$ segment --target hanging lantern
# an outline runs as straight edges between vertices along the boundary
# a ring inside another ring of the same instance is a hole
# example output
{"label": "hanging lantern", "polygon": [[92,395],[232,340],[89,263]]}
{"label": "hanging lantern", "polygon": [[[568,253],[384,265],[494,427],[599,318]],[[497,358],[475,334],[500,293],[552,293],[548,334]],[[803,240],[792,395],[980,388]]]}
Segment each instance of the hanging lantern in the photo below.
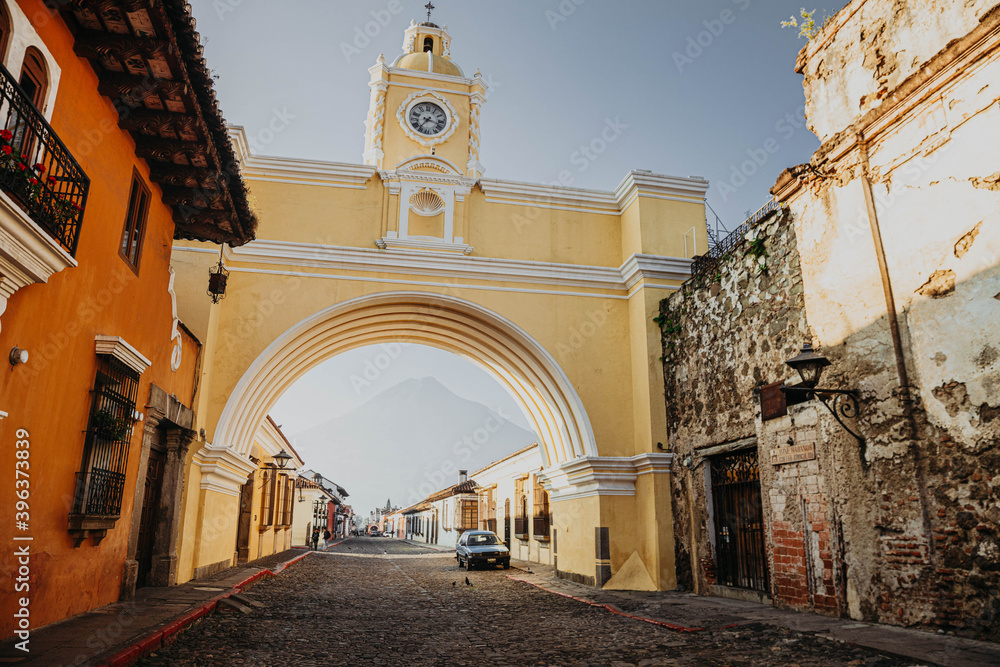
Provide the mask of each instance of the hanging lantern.
{"label": "hanging lantern", "polygon": [[209,278],[208,294],[212,297],[213,303],[218,303],[220,299],[225,296],[229,272],[224,266],[223,257],[224,244],[220,250],[220,256],[218,265],[211,268]]}

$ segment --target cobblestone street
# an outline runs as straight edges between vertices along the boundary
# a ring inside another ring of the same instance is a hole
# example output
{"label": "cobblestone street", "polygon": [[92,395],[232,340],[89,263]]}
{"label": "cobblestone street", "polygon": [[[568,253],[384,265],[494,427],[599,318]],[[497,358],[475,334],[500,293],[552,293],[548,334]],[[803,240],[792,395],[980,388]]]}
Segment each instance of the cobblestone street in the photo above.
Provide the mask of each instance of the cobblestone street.
{"label": "cobblestone street", "polygon": [[451,553],[431,551],[391,539],[355,538],[325,552],[311,555],[279,576],[252,585],[243,596],[256,604],[246,613],[223,607],[182,634],[177,642],[147,658],[142,665],[703,665],[910,665],[914,663],[812,635],[757,623],[694,633],[682,633],[626,618],[507,579],[518,571],[460,571]]}

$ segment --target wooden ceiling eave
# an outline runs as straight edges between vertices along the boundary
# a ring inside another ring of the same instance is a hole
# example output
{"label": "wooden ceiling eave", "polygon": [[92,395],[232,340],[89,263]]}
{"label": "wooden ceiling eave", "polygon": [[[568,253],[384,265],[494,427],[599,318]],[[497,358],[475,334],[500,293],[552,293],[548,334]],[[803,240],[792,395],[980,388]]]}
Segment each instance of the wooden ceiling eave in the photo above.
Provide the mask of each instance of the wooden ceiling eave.
{"label": "wooden ceiling eave", "polygon": [[[216,103],[211,78],[204,64],[188,7],[183,2],[171,9],[185,38],[181,42],[163,5],[165,0],[73,0],[62,7],[61,13],[75,35],[74,53],[88,60],[98,77],[98,92],[112,100],[119,113],[119,126],[133,137],[137,156],[148,162],[151,180],[161,186],[163,202],[174,209],[175,238],[193,239],[240,246],[253,239],[256,224],[230,143],[224,155],[217,149],[216,136],[228,143],[227,128]],[[192,60],[200,77],[193,85],[185,60]],[[236,173],[226,173],[226,168],[235,169]]]}

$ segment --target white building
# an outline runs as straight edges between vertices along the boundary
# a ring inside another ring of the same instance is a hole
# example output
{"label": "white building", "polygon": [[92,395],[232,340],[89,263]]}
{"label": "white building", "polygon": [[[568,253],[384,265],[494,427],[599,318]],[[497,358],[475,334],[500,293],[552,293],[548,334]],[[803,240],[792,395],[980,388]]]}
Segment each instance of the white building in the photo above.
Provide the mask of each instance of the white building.
{"label": "white building", "polygon": [[556,565],[554,553],[555,532],[551,527],[551,512],[548,494],[540,484],[538,474],[543,467],[537,442],[516,452],[473,473],[470,479],[478,485],[479,515],[479,528],[496,532],[510,548],[512,559]]}

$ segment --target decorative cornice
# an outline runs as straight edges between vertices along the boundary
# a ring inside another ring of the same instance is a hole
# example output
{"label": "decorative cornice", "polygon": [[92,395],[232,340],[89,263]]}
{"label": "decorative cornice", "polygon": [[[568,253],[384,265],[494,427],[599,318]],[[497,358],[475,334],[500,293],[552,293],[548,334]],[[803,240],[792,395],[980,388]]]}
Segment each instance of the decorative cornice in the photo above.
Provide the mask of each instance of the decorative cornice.
{"label": "decorative cornice", "polygon": [[619,270],[627,289],[631,289],[642,280],[650,280],[685,281],[691,274],[691,260],[677,257],[666,257],[644,254],[634,254],[623,263]]}
{"label": "decorative cornice", "polygon": [[[466,256],[436,252],[431,241],[419,243],[415,240],[383,239],[385,250],[258,240],[241,247],[226,250],[227,262],[240,262],[328,269],[445,277],[457,280],[476,280],[531,283],[571,287],[627,291],[644,279],[666,280],[682,282],[690,276],[690,259],[635,254],[618,268]],[[443,249],[464,252],[465,244],[442,244]],[[179,245],[176,250],[183,251],[188,249]]]}
{"label": "decorative cornice", "polygon": [[480,184],[487,202],[537,206],[543,208],[574,210],[620,216],[636,198],[641,197],[696,203],[703,202],[709,185],[708,181],[699,177],[684,178],[636,171],[628,173],[614,192],[564,187],[560,186],[491,179],[481,179]]}
{"label": "decorative cornice", "polygon": [[[450,75],[436,72],[429,72],[389,66],[387,69],[390,76],[400,76],[411,77],[442,82],[442,83],[459,84],[467,86],[471,86],[476,83],[473,79],[463,76]],[[460,91],[454,91],[443,88],[441,92],[464,94]],[[393,85],[405,85],[398,82],[392,81]]]}
{"label": "decorative cornice", "polygon": [[698,177],[687,178],[663,175],[642,171],[633,171],[627,174],[616,190],[614,195],[621,211],[625,210],[636,197],[644,197],[696,203],[700,203],[704,201],[709,185],[708,180]]}
{"label": "decorative cornice", "polygon": [[539,473],[540,481],[550,493],[552,502],[595,496],[635,496],[635,482],[639,475],[648,474],[669,474],[674,456],[670,453],[648,453],[630,457],[580,457],[557,466],[544,469]]}
{"label": "decorative cornice", "polygon": [[193,458],[194,463],[199,466],[201,474],[201,489],[212,491],[231,496],[239,496],[241,487],[247,480],[248,475],[258,467],[253,462],[227,448],[216,448],[209,445],[196,452]]}
{"label": "decorative cornice", "polygon": [[286,182],[322,186],[358,189],[364,189],[377,170],[375,166],[264,156],[251,155],[244,128],[240,126],[231,126],[230,135],[244,167],[243,174],[249,180]]}
{"label": "decorative cornice", "polygon": [[620,215],[620,210],[614,195],[610,192],[495,179],[480,179],[479,183],[487,202],[521,205],[535,205],[542,208],[557,208],[615,215]]}
{"label": "decorative cornice", "polygon": [[151,365],[150,361],[137,350],[123,339],[117,336],[97,335],[95,339],[96,353],[113,356],[140,375]]}

